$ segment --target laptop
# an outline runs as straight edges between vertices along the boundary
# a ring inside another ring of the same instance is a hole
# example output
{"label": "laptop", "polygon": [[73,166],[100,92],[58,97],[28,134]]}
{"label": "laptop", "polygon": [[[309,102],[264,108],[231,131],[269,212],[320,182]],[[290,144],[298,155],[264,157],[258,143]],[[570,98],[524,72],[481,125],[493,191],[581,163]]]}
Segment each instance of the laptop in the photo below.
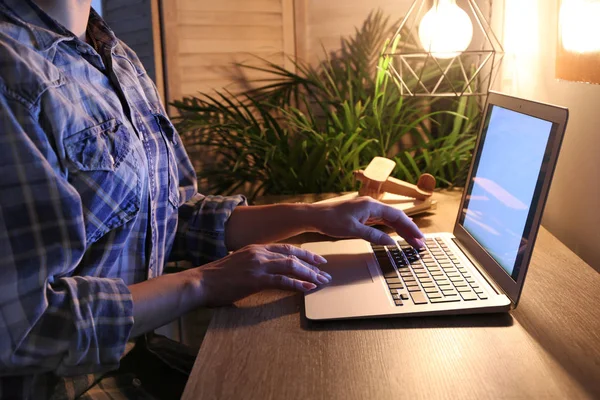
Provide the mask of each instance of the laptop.
{"label": "laptop", "polygon": [[414,249],[398,236],[396,246],[377,246],[360,239],[307,243],[301,247],[326,257],[329,262],[321,267],[333,276],[332,283],[305,294],[305,314],[311,320],[504,312],[517,306],[531,257],[568,117],[568,109],[491,92],[487,100],[470,169],[453,231],[425,235],[426,249]]}

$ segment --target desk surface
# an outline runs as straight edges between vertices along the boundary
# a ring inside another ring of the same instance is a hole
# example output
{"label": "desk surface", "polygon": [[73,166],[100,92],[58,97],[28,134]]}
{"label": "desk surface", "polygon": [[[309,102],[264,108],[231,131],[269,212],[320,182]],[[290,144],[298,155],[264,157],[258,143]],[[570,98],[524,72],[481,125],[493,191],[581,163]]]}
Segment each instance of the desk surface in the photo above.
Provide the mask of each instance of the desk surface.
{"label": "desk surface", "polygon": [[[200,350],[183,399],[363,399],[426,398],[600,398],[600,275],[542,227],[539,234],[519,306],[509,314],[314,322],[308,321],[303,315],[303,295],[277,291],[262,292],[238,302],[235,306],[217,309]],[[435,213],[414,219],[424,232],[451,231],[460,198],[460,193],[437,192],[438,209]]]}

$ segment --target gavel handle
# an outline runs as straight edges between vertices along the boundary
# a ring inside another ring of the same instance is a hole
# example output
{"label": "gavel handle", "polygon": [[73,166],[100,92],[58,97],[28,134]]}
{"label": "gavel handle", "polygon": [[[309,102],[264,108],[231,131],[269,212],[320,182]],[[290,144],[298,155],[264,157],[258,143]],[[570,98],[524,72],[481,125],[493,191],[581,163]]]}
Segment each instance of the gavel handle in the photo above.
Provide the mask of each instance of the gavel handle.
{"label": "gavel handle", "polygon": [[368,195],[375,198],[381,198],[384,192],[386,192],[415,198],[421,200],[426,200],[434,193],[420,189],[415,185],[398,179],[393,177],[388,177],[386,181],[379,186],[364,176],[364,171],[358,170],[354,172],[355,178],[363,183],[359,192],[360,195]]}
{"label": "gavel handle", "polygon": [[388,177],[388,179],[382,184],[381,189],[382,191],[406,196],[415,198],[421,200],[425,200],[432,196],[433,192],[430,192],[420,189],[415,185],[398,179],[393,177]]}

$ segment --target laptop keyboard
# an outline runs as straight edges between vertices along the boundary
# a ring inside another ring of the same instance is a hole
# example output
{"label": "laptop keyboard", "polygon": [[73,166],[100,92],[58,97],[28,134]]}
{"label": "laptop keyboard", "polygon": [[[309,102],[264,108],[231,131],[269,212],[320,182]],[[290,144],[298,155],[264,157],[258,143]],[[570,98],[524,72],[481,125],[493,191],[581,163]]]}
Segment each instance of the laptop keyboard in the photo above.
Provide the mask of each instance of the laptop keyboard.
{"label": "laptop keyboard", "polygon": [[433,303],[485,300],[487,296],[477,282],[444,242],[441,238],[427,238],[425,241],[426,247],[420,250],[416,250],[402,240],[398,242],[398,247],[372,245],[373,251],[385,278],[388,288],[397,307],[401,306],[410,301],[417,305]]}

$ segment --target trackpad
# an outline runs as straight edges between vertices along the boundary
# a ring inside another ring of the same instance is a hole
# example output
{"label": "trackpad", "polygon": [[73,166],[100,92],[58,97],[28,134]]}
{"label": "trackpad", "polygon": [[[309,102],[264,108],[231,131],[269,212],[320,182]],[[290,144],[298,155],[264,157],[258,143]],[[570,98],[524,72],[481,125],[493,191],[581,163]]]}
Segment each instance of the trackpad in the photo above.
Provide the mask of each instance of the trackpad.
{"label": "trackpad", "polygon": [[319,267],[323,270],[327,272],[333,277],[331,284],[328,286],[335,286],[352,284],[369,283],[373,282],[364,254],[329,254],[326,256],[328,263]]}

